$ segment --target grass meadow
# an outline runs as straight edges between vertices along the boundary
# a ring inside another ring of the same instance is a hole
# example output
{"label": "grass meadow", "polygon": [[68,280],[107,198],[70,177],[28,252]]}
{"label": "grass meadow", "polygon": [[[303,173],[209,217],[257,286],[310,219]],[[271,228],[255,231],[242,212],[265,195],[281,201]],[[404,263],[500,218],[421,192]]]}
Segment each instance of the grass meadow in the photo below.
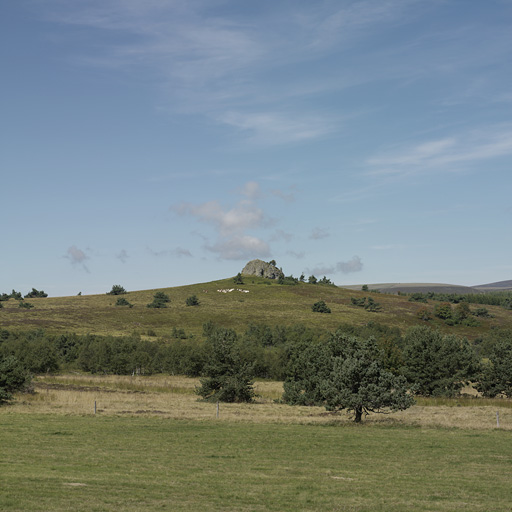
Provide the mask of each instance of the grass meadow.
{"label": "grass meadow", "polygon": [[[20,395],[14,404],[0,409],[0,511],[164,511],[377,511],[382,510],[405,511],[511,511],[512,496],[512,402],[466,398],[438,402],[425,400],[405,412],[388,415],[371,415],[360,425],[355,425],[347,414],[333,415],[321,408],[293,407],[275,402],[283,391],[281,382],[257,382],[258,400],[253,404],[220,404],[218,418],[216,405],[198,401],[194,391],[198,380],[170,376],[134,377],[76,375],[38,377],[34,394]],[[495,423],[499,411],[500,429]]]}

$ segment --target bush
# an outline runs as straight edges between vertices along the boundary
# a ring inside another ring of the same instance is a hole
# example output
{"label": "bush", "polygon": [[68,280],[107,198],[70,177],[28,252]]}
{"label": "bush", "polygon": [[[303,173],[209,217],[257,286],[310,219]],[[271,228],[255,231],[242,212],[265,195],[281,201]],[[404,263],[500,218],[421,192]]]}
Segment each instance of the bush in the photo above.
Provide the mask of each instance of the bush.
{"label": "bush", "polygon": [[34,307],[33,304],[32,304],[28,302],[24,302],[22,299],[19,303],[19,308],[30,309]]}
{"label": "bush", "polygon": [[326,313],[331,313],[331,310],[326,304],[323,300],[321,300],[317,302],[312,306],[312,310],[313,312]]}
{"label": "bush", "polygon": [[32,291],[27,294],[26,294],[24,298],[45,298],[49,295],[48,294],[41,290],[42,291],[39,291],[34,288],[32,288]]}
{"label": "bush", "polygon": [[234,279],[234,284],[243,285],[244,283],[241,273],[239,272],[235,278]]}
{"label": "bush", "polygon": [[163,292],[156,292],[153,298],[153,302],[147,305],[148,308],[165,308],[167,303],[170,302],[170,299],[168,295],[167,295]]}
{"label": "bush", "polygon": [[127,306],[131,308],[133,307],[133,303],[132,305],[126,298],[122,297],[121,297],[119,298],[118,298],[115,304],[115,306]]}
{"label": "bush", "polygon": [[424,307],[421,307],[416,314],[417,318],[424,321],[430,321],[433,317],[432,313],[430,312],[428,308]]}
{"label": "bush", "polygon": [[14,356],[10,355],[11,356],[4,357],[0,356],[0,404],[12,400],[14,392],[25,390],[30,383],[31,377],[25,368]]}
{"label": "bush", "polygon": [[109,292],[107,292],[107,294],[114,295],[119,295],[127,293],[127,291],[120,285],[113,285],[111,291]]}
{"label": "bush", "polygon": [[196,295],[192,295],[186,299],[186,305],[189,306],[198,306],[200,303]]}

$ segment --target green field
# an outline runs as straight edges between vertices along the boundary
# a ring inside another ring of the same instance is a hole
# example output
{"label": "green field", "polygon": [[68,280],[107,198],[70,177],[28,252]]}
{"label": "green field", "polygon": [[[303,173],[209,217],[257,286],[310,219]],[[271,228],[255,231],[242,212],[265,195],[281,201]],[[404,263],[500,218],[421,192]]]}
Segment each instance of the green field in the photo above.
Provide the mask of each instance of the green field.
{"label": "green field", "polygon": [[[426,307],[432,311],[436,302],[432,301],[428,304],[409,302],[407,296],[402,296],[354,291],[332,286],[301,283],[294,286],[277,284],[274,280],[245,277],[243,285],[235,285],[232,278],[211,282],[171,288],[160,288],[172,299],[165,309],[155,309],[147,308],[157,290],[133,291],[121,296],[133,304],[132,308],[115,306],[118,296],[104,294],[99,295],[28,299],[33,309],[18,308],[18,302],[13,299],[5,302],[0,310],[0,328],[12,330],[42,329],[51,333],[75,332],[80,334],[127,335],[134,333],[145,336],[148,332],[157,336],[169,336],[173,328],[184,329],[188,334],[200,335],[206,322],[243,332],[250,323],[286,326],[302,324],[325,331],[334,331],[342,323],[361,325],[374,321],[403,330],[423,322],[415,316],[420,309]],[[493,327],[512,327],[512,311],[495,306],[486,306],[493,318],[480,318],[480,327],[448,326],[441,320],[434,317],[428,324],[445,331],[473,339],[486,333]],[[381,312],[370,312],[351,304],[351,297],[359,297],[372,296],[382,307]],[[331,314],[312,313],[311,306],[319,300],[325,301],[331,310]],[[185,306],[186,299],[195,294],[201,303],[196,307]],[[228,293],[218,292],[225,289],[234,290]],[[238,289],[248,290],[246,294]]]}
{"label": "green field", "polygon": [[499,430],[474,430],[366,425],[352,426],[284,425],[211,421],[185,421],[150,417],[80,416],[5,413],[1,415],[2,440],[0,509],[7,511],[106,511],[154,511],[158,510],[191,511],[211,510],[224,511],[398,511],[511,510],[512,432]]}

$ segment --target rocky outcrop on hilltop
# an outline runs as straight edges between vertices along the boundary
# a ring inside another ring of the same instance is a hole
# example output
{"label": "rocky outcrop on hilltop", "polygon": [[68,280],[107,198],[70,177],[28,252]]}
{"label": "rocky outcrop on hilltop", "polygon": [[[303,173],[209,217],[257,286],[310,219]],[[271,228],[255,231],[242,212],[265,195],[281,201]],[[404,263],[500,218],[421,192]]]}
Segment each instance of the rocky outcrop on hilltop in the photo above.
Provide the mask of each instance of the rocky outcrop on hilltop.
{"label": "rocky outcrop on hilltop", "polygon": [[282,275],[282,271],[275,266],[274,264],[265,262],[256,258],[255,260],[249,261],[242,270],[241,274],[245,276],[253,276],[262,277],[270,279],[278,279]]}

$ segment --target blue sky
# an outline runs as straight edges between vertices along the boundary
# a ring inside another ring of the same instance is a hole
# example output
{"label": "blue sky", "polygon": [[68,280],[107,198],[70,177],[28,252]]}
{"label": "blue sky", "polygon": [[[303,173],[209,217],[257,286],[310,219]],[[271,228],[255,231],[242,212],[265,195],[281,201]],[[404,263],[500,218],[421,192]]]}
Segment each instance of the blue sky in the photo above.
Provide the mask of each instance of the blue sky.
{"label": "blue sky", "polygon": [[204,282],[236,275],[250,258],[275,259],[286,274],[327,276],[337,284],[392,282],[441,282],[471,285],[512,279],[512,171],[512,1],[504,0],[229,1],[217,0],[17,0],[0,6],[1,104],[0,196],[2,208],[0,267],[0,291],[43,289],[52,296],[103,293],[117,283],[132,291]]}

